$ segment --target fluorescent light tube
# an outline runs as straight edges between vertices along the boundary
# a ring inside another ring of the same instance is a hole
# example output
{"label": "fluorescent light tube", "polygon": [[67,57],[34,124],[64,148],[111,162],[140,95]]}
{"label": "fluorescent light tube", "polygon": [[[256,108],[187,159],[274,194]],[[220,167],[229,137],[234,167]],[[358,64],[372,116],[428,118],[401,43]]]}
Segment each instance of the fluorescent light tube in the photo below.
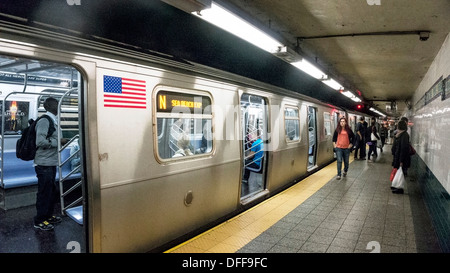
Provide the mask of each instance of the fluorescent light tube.
{"label": "fluorescent light tube", "polygon": [[279,47],[283,47],[283,45],[262,31],[232,13],[221,7],[213,2],[211,5],[211,8],[207,9],[201,11],[200,15],[195,12],[191,14],[193,14],[245,40],[261,48],[262,49],[271,53],[275,53],[279,51]]}
{"label": "fluorescent light tube", "polygon": [[326,84],[335,90],[339,90],[345,88],[342,85],[333,79],[329,78],[331,79],[325,80],[322,82]]}
{"label": "fluorescent light tube", "polygon": [[304,59],[302,60],[297,62],[291,63],[293,65],[298,68],[304,72],[317,79],[322,79],[327,77],[327,75],[322,71],[309,62]]}

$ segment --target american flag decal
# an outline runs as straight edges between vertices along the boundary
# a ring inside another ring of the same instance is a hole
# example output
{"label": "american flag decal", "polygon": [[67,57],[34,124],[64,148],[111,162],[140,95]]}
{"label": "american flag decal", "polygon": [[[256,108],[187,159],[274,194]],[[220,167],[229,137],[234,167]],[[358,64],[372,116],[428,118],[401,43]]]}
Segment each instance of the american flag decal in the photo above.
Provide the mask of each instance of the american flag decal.
{"label": "american flag decal", "polygon": [[137,108],[146,109],[146,82],[143,80],[138,80],[134,79],[117,77],[104,75],[104,81],[103,79],[104,87],[104,106],[107,107],[132,108]]}

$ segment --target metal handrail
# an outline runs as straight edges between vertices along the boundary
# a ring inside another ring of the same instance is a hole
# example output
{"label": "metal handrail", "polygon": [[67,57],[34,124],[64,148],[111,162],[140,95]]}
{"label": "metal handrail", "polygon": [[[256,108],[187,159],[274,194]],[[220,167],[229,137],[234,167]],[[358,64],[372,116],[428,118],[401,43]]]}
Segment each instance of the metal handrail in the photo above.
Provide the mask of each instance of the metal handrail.
{"label": "metal handrail", "polygon": [[[81,177],[79,181],[69,189],[66,191],[64,191],[64,182],[73,174],[79,171],[83,172],[81,166],[82,162],[76,168],[72,170],[65,176],[63,176],[62,169],[65,165],[71,161],[71,159],[81,152],[81,149],[71,155],[61,163],[61,155],[64,150],[72,143],[80,138],[79,134],[72,137],[65,145],[61,146],[62,132],[59,127],[57,131],[58,137],[58,166],[59,182],[60,194],[61,212],[64,216],[66,210],[70,208],[75,204],[83,200],[83,195],[74,202],[66,206],[65,204],[64,197],[71,192],[82,185],[83,177],[83,173],[81,173]],[[73,88],[64,93],[61,97],[58,103],[58,109],[59,113],[61,113],[62,107],[62,103],[64,98],[74,91],[78,92],[78,88]],[[58,126],[60,126],[61,120],[61,114],[58,113],[57,118]],[[82,160],[82,157],[79,158]]]}

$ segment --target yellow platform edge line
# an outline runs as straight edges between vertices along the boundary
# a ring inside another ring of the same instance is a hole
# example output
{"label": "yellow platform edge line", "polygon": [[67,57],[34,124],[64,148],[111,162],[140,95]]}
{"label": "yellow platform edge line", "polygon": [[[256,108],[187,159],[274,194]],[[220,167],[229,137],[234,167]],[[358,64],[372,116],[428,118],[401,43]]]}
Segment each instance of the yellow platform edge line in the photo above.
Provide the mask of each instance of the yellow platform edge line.
{"label": "yellow platform edge line", "polygon": [[[303,198],[300,198],[298,203],[296,202],[290,205],[291,207],[275,218],[261,231],[255,232],[255,238],[270,227],[277,222],[294,209],[300,205],[330,181],[334,176],[335,178],[337,172],[336,161],[334,161],[320,170],[307,177],[288,188],[269,198],[241,213],[194,237],[174,247],[163,252],[164,253],[169,253],[173,252],[182,247],[187,245],[192,242],[232,222],[238,218],[242,217],[268,203],[284,194],[294,190],[298,187],[305,186],[302,182],[309,181],[310,185],[306,185],[313,188],[313,190],[304,190],[303,194]],[[319,181],[313,181],[314,178],[323,175],[323,177],[320,177]],[[349,164],[354,160],[351,156]],[[241,248],[236,246],[235,252]]]}

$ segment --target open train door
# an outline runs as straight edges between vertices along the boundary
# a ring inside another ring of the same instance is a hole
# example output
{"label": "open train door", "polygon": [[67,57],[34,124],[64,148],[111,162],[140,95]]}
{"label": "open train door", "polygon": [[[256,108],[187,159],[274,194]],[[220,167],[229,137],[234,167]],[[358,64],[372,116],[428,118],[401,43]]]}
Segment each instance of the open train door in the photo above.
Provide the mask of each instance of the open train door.
{"label": "open train door", "polygon": [[[86,190],[84,165],[83,118],[83,84],[82,73],[73,66],[65,63],[26,58],[20,56],[0,55],[0,63],[5,64],[0,69],[0,110],[1,114],[0,139],[0,195],[6,198],[0,201],[0,209],[4,210],[0,224],[0,229],[14,227],[15,234],[1,243],[12,250],[20,249],[26,252],[32,252],[36,249],[50,250],[56,252],[66,252],[73,245],[75,253],[87,250],[86,229]],[[55,180],[59,183],[61,210],[61,215],[68,215],[71,219],[63,218],[62,223],[55,229],[59,230],[56,240],[40,240],[41,237],[30,239],[27,231],[18,227],[29,225],[30,219],[35,215],[36,193],[38,189],[38,182],[32,160],[28,161],[21,160],[16,157],[16,143],[23,131],[28,126],[30,118],[34,120],[46,113],[43,102],[50,97],[55,98],[59,103],[58,114],[55,121],[58,129],[58,144],[64,138],[69,140],[68,144],[58,146],[58,163]],[[16,213],[16,209],[20,210],[24,213]]]}
{"label": "open train door", "polygon": [[259,96],[244,93],[241,97],[241,113],[242,135],[242,172],[241,195],[241,200],[252,200],[257,197],[259,193],[265,191],[266,187],[266,176],[265,167],[267,164],[267,146],[266,142],[267,136],[267,130],[268,110],[266,98]]}
{"label": "open train door", "polygon": [[317,109],[311,106],[308,106],[308,141],[309,145],[308,150],[308,170],[314,169],[316,165],[317,149],[317,145],[318,141],[317,136]]}

